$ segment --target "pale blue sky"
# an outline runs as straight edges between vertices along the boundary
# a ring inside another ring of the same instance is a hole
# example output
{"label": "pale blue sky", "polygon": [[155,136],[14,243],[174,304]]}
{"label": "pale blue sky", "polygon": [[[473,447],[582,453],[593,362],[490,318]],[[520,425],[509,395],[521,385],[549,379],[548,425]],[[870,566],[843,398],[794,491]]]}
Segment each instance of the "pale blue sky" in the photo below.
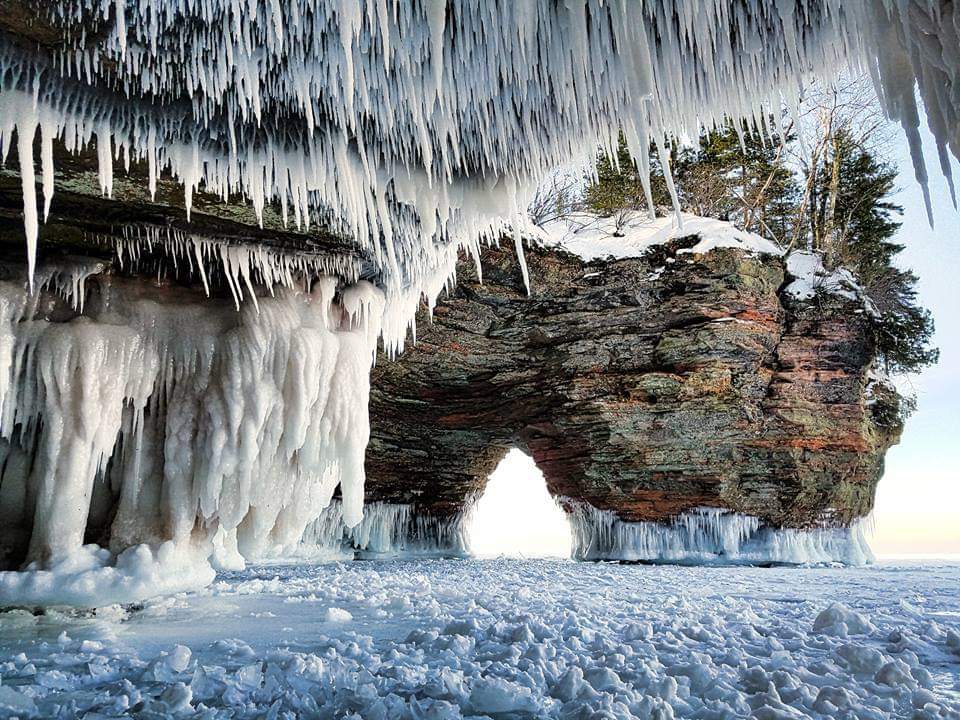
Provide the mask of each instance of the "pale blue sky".
{"label": "pale blue sky", "polygon": [[[879,486],[874,517],[876,528],[872,545],[877,554],[938,553],[960,554],[960,357],[960,216],[952,206],[946,182],[939,169],[932,137],[924,131],[924,143],[934,215],[934,228],[927,223],[920,187],[914,180],[906,141],[899,137],[893,156],[901,171],[897,200],[906,209],[898,240],[907,247],[899,258],[901,266],[912,268],[919,277],[920,302],[932,311],[936,325],[936,344],[940,350],[940,364],[908,380],[917,394],[918,410],[908,421],[900,445],[888,452],[886,473]],[[960,171],[954,161],[954,176],[960,180]]]}

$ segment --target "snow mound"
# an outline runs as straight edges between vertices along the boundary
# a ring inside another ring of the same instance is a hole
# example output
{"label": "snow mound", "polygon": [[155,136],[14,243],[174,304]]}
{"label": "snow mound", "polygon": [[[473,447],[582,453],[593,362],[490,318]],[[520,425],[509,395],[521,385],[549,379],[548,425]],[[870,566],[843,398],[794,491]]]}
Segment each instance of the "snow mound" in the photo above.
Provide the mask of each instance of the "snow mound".
{"label": "snow mound", "polygon": [[848,269],[841,267],[831,271],[825,268],[822,257],[818,253],[807,250],[795,250],[788,255],[786,261],[788,274],[795,279],[786,287],[786,292],[798,300],[810,300],[819,292],[823,292],[852,300],[861,300],[865,297],[862,288]]}
{"label": "snow mound", "polygon": [[[814,632],[844,636],[848,634],[868,634],[874,631],[875,627],[863,616],[853,611],[841,603],[833,603],[818,615],[814,622],[813,627]],[[854,661],[859,663],[862,659],[858,656]]]}
{"label": "snow mound", "polygon": [[348,611],[344,609],[335,607],[331,607],[327,609],[325,616],[326,622],[331,623],[347,623],[353,621],[353,615]]}
{"label": "snow mound", "polygon": [[632,212],[625,215],[602,218],[583,213],[546,223],[538,234],[538,239],[549,247],[559,247],[588,261],[603,258],[621,259],[641,256],[649,249],[676,239],[697,236],[701,239],[693,247],[680,250],[678,254],[704,254],[719,248],[733,248],[747,252],[780,256],[784,253],[776,244],[758,235],[740,230],[728,222],[684,213],[651,219],[646,213]]}
{"label": "snow mound", "polygon": [[215,573],[204,552],[189,548],[179,547],[171,540],[156,547],[142,544],[128,548],[115,557],[107,550],[94,545],[86,545],[56,560],[46,568],[40,568],[36,562],[19,572],[9,571],[0,572],[0,602],[9,605],[31,606],[35,605],[95,607],[134,602],[154,595],[172,594],[205,586],[213,580]]}

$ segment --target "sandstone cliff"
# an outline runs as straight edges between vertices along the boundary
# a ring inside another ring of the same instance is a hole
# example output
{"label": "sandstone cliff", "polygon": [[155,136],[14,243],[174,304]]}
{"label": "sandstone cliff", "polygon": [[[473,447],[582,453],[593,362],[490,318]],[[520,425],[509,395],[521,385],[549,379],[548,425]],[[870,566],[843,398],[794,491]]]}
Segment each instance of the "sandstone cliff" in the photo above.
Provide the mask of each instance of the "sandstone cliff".
{"label": "sandstone cliff", "polygon": [[623,521],[666,521],[696,507],[721,508],[756,517],[764,527],[797,528],[849,524],[870,512],[886,449],[899,438],[898,397],[868,380],[875,349],[869,319],[858,301],[824,293],[808,301],[797,301],[784,290],[788,279],[782,259],[723,248],[698,256],[680,251],[694,242],[681,240],[655,248],[643,258],[587,262],[559,250],[529,249],[532,294],[527,298],[513,250],[490,249],[483,253],[483,284],[470,263],[461,263],[457,288],[434,310],[433,319],[419,318],[417,343],[395,361],[380,357],[372,375],[371,412],[372,437],[367,454],[367,500],[414,505],[423,516],[456,516],[481,492],[491,471],[511,446],[529,453],[545,475],[549,490],[572,511],[576,502],[611,511]]}

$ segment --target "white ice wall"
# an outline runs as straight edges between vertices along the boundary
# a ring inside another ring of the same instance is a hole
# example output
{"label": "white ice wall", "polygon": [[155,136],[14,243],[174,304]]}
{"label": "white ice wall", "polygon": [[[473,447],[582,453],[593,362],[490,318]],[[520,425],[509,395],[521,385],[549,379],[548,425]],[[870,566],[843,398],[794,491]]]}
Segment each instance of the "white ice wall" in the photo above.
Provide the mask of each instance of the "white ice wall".
{"label": "white ice wall", "polygon": [[[191,547],[206,558],[213,540],[250,558],[298,541],[305,527],[327,506],[339,484],[344,525],[354,527],[362,518],[365,449],[369,435],[368,411],[369,377],[384,308],[383,292],[363,280],[338,291],[334,278],[319,278],[310,292],[281,287],[239,307],[182,289],[146,294],[133,283],[99,274],[82,315],[65,322],[52,320],[70,312],[50,294],[29,295],[22,280],[0,281],[0,518],[6,549],[27,544],[27,562],[34,571],[59,566],[80,550],[87,528],[109,527],[110,547],[115,553],[137,545]],[[61,294],[80,293],[81,278],[90,292],[89,265],[79,265],[73,280],[59,283]],[[40,272],[42,284],[67,272],[59,268],[57,275]]]}
{"label": "white ice wall", "polygon": [[466,529],[469,520],[465,514],[444,518],[424,514],[409,504],[378,502],[369,503],[365,506],[363,521],[350,528],[343,521],[343,505],[335,499],[306,530],[299,543],[291,547],[279,548],[276,556],[280,558],[347,557],[464,557],[470,552]]}
{"label": "white ice wall", "polygon": [[569,502],[573,510],[569,516],[573,533],[573,557],[587,560],[615,560],[704,564],[760,564],[773,563],[796,564],[839,562],[851,565],[861,565],[874,561],[859,523],[849,528],[782,529],[766,526],[757,518],[715,508],[700,508],[687,512],[668,522],[631,522],[620,520],[613,512],[600,510],[588,504]]}

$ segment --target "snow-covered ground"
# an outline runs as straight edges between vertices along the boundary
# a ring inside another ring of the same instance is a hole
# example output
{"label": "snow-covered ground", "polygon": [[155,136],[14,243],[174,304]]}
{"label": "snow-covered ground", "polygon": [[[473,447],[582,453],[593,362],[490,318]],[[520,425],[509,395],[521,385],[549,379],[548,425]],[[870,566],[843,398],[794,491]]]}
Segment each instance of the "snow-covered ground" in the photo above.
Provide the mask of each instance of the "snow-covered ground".
{"label": "snow-covered ground", "polygon": [[85,614],[8,610],[0,615],[0,717],[171,717],[293,718],[300,717],[423,718],[493,717],[624,718],[960,717],[960,564],[883,564],[866,568],[726,568],[593,564],[543,560],[442,560],[333,563],[309,566],[254,566],[241,573],[227,573],[203,591]]}

